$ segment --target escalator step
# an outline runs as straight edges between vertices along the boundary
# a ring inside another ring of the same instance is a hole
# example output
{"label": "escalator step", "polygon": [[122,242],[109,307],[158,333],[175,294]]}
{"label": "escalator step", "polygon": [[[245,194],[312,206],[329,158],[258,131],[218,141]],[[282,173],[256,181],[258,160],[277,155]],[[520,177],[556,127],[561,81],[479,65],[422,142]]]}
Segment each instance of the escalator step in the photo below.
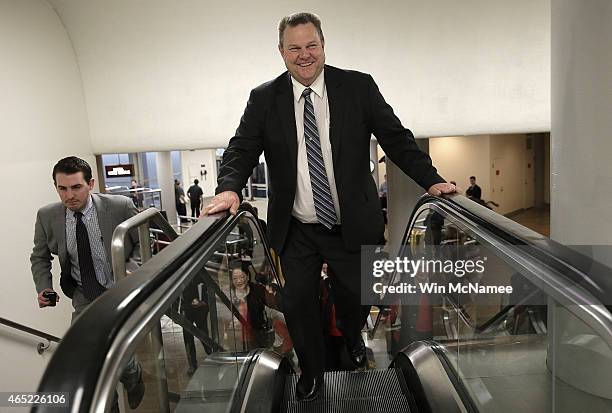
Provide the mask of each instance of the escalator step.
{"label": "escalator step", "polygon": [[295,387],[298,377],[297,375],[290,376],[285,382],[285,392],[282,411],[294,413],[319,412],[371,412],[375,413],[400,412],[410,412],[410,401],[404,391],[403,378],[402,373],[394,369],[387,370],[375,370],[359,372],[329,372],[324,375],[324,387],[322,393],[318,399],[310,402],[297,402],[295,398]]}

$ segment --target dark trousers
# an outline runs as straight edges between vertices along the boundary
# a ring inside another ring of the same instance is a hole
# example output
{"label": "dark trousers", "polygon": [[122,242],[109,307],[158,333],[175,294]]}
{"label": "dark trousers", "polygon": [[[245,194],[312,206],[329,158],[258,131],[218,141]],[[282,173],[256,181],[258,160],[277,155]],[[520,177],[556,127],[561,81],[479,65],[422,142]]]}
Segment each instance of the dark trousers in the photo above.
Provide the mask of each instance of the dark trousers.
{"label": "dark trousers", "polygon": [[[177,214],[180,216],[186,216],[187,214],[186,205],[182,203],[176,203],[175,206],[176,206]],[[180,218],[180,223],[184,222],[184,218]]]}
{"label": "dark trousers", "polygon": [[[190,308],[184,312],[185,317],[195,325],[203,334],[208,336],[208,326],[207,324],[208,310],[203,308]],[[198,365],[197,360],[195,342],[194,336],[185,329],[183,329],[183,337],[189,366],[195,369]],[[210,354],[213,350],[202,341],[206,353]]]}
{"label": "dark trousers", "polygon": [[[120,379],[126,390],[129,391],[135,387],[141,379],[142,370],[140,365],[136,359],[135,352],[130,358],[127,363],[121,374]],[[89,306],[90,302],[84,295],[81,287],[77,287],[73,293],[72,302],[74,312],[72,313],[71,324],[74,324],[77,319],[85,310]]]}
{"label": "dark trousers", "polygon": [[302,373],[308,377],[322,375],[325,369],[325,350],[320,301],[319,301],[321,270],[324,261],[328,263],[336,308],[336,323],[347,344],[352,347],[357,341],[369,310],[369,306],[360,306],[360,251],[346,251],[339,226],[334,226],[331,231],[319,224],[304,224],[292,218],[285,246],[281,256],[281,262],[285,283],[283,294],[284,311],[288,329],[297,355]]}
{"label": "dark trousers", "polygon": [[191,216],[197,218],[200,216],[200,202],[191,201],[190,203],[191,207]]}

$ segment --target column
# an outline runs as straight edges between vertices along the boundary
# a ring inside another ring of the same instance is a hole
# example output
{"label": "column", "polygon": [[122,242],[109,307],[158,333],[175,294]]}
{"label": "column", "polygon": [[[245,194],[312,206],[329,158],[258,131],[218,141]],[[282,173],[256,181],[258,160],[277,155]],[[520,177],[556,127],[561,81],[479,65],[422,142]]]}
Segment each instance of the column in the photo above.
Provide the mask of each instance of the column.
{"label": "column", "polygon": [[[405,174],[386,156],[386,168],[388,192],[387,198],[388,206],[388,232],[389,236],[388,243],[390,247],[388,251],[391,256],[395,256],[399,251],[399,246],[405,231],[413,209],[419,199],[426,191]],[[417,143],[422,151],[429,152],[429,139],[417,139]]]}
{"label": "column", "polygon": [[[563,244],[576,246],[599,261],[612,265],[610,250],[612,223],[609,216],[612,206],[612,140],[610,136],[612,129],[612,51],[612,8],[609,0],[552,0],[551,92],[551,238]],[[570,312],[568,308],[557,304],[548,304],[549,322],[548,368],[565,383],[600,397],[612,399],[612,389],[609,385],[612,368],[612,351],[593,329]],[[556,403],[562,402],[557,394]]]}
{"label": "column", "polygon": [[166,211],[169,223],[173,225],[177,224],[177,215],[174,196],[174,184],[171,159],[171,153],[169,152],[158,152],[156,157],[157,177],[159,187],[161,190],[162,208]]}

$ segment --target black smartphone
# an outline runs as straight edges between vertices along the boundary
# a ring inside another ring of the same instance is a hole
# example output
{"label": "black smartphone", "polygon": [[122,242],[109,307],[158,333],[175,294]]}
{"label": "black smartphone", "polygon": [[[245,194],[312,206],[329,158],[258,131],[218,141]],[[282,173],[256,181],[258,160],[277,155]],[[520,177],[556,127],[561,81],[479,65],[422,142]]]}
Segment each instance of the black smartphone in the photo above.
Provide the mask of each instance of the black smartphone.
{"label": "black smartphone", "polygon": [[49,300],[49,306],[56,306],[57,298],[57,293],[53,291],[46,291],[41,295],[45,298]]}

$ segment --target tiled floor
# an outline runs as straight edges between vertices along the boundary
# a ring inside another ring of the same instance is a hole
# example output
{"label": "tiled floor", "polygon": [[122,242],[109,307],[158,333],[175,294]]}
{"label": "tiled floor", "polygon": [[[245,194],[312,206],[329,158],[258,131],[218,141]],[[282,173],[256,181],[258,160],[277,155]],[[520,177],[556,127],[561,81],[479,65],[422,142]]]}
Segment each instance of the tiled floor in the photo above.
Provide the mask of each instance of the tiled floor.
{"label": "tiled floor", "polygon": [[[224,412],[231,397],[233,386],[239,373],[242,363],[238,360],[219,360],[209,357],[205,352],[202,345],[196,339],[196,350],[199,367],[193,375],[187,375],[187,361],[181,327],[174,323],[168,317],[163,317],[161,322],[163,342],[163,354],[155,357],[149,336],[143,340],[137,350],[137,357],[143,369],[143,378],[146,387],[145,396],[142,403],[135,411],[145,413],[159,412],[163,397],[160,397],[160,389],[165,386],[163,380],[167,381],[168,398],[171,411],[191,412],[196,410],[202,412],[202,406],[206,405],[206,411],[213,412]],[[164,373],[160,375],[157,366],[158,360],[162,360],[165,368]]]}
{"label": "tiled floor", "polygon": [[548,237],[550,236],[550,207],[548,206],[538,208],[532,208],[513,214],[508,217],[514,221],[532,230]]}

